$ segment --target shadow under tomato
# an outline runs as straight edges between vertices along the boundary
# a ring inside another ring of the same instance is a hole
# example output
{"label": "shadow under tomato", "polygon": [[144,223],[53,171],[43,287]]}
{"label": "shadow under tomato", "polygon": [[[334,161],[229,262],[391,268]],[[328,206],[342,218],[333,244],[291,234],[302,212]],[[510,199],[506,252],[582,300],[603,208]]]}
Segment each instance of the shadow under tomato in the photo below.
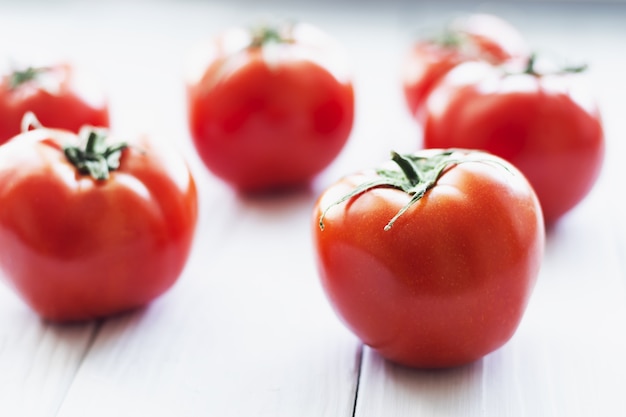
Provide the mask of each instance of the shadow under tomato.
{"label": "shadow under tomato", "polygon": [[317,196],[313,187],[308,185],[291,188],[284,188],[272,190],[261,193],[237,193],[237,199],[243,209],[253,211],[273,217],[275,215],[287,212],[297,212],[301,210],[312,210],[314,202]]}
{"label": "shadow under tomato", "polygon": [[[369,348],[365,348],[361,373],[359,395],[368,396],[368,391],[377,392],[386,392],[393,393],[394,398],[389,400],[404,402],[407,407],[417,407],[429,415],[427,410],[434,411],[451,410],[458,409],[454,403],[469,403],[468,398],[479,396],[482,389],[483,367],[483,358],[469,364],[450,368],[434,369],[419,369],[400,365],[385,359]],[[367,399],[363,399],[361,406],[369,407]]]}
{"label": "shadow under tomato", "polygon": [[248,192],[240,190],[237,190],[237,194],[240,199],[255,201],[259,200],[263,201],[268,200],[279,200],[288,199],[299,196],[313,193],[313,185],[309,183],[302,184],[285,187],[274,188],[262,191],[258,191]]}
{"label": "shadow under tomato", "polygon": [[41,322],[45,325],[53,326],[61,328],[67,327],[98,326],[104,323],[102,322],[123,319],[135,315],[140,314],[152,303],[150,302],[144,305],[133,307],[114,313],[99,317],[81,319],[71,320],[73,319],[63,320],[57,320],[42,318],[40,318]]}
{"label": "shadow under tomato", "polygon": [[[0,297],[3,307],[2,313],[5,320],[12,324],[0,330],[0,340],[4,337],[19,350],[42,349],[59,346],[70,356],[77,354],[82,357],[97,335],[105,319],[98,319],[63,321],[57,321],[43,318],[31,308],[10,288],[0,288]],[[135,310],[119,314],[121,316],[135,314]],[[0,280],[0,285],[4,284]]]}
{"label": "shadow under tomato", "polygon": [[[68,355],[83,358],[87,356],[105,328],[109,339],[116,339],[116,334],[121,337],[122,329],[134,322],[140,321],[150,308],[149,304],[99,318],[80,320],[55,321],[39,317],[32,311],[27,312],[28,316],[23,317],[25,327],[29,327],[31,332],[38,334],[41,339],[45,339],[47,344],[51,346],[60,346]],[[120,331],[111,331],[117,329]]]}
{"label": "shadow under tomato", "polygon": [[130,309],[100,318],[89,320],[70,322],[57,322],[41,320],[42,325],[56,337],[58,343],[70,345],[82,346],[83,350],[82,357],[87,357],[90,353],[105,352],[117,346],[124,339],[129,337],[133,330],[142,326],[152,326],[155,320],[153,316],[158,316],[162,309],[160,299],[156,299],[146,305]]}
{"label": "shadow under tomato", "polygon": [[34,361],[38,358],[47,361],[58,361],[66,363],[68,367],[78,367],[80,363],[90,348],[101,326],[100,322],[96,321],[69,322],[65,323],[53,322],[43,319],[25,305],[21,308],[12,308],[3,312],[10,318],[11,325],[0,330],[0,347],[5,360],[15,361],[19,362],[25,356]]}

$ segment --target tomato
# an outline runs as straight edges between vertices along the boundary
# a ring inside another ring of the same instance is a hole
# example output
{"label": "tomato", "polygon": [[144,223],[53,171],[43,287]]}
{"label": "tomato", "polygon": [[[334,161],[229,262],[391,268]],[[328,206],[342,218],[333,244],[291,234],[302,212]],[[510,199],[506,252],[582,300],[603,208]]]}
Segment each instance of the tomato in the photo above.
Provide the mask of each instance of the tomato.
{"label": "tomato", "polygon": [[591,88],[586,82],[582,68],[548,69],[546,60],[541,70],[532,58],[527,68],[517,72],[483,63],[466,63],[452,70],[432,93],[426,105],[423,139],[426,148],[456,147],[486,150],[509,161],[522,171],[533,186],[540,200],[547,226],[551,225],[581,201],[590,191],[601,171],[605,146],[601,116]]}
{"label": "tomato", "polygon": [[115,142],[104,130],[84,129],[79,136],[69,131],[43,128],[37,128],[17,136],[0,148],[0,274],[31,308],[43,318],[54,321],[75,321],[99,318],[145,305],[174,284],[185,265],[193,238],[197,215],[197,198],[194,180],[182,158],[166,146],[144,137],[128,143]]}
{"label": "tomato", "polygon": [[413,154],[392,156],[397,165],[347,175],[326,189],[318,199],[313,212],[313,234],[315,258],[322,285],[333,308],[351,331],[386,359],[408,366],[427,368],[451,367],[472,362],[497,349],[509,340],[516,330],[528,303],[540,268],[545,239],[541,209],[531,186],[519,171],[501,158],[477,151],[428,150]]}
{"label": "tomato", "polygon": [[108,106],[104,94],[87,71],[81,71],[67,62],[46,67],[29,67],[11,72],[0,77],[0,145],[21,132],[20,123],[25,113],[29,111],[35,113],[38,119],[46,126],[70,130],[76,132],[84,125],[90,125],[104,127],[109,127],[109,115]]}
{"label": "tomato", "polygon": [[256,192],[301,186],[307,183],[334,160],[345,144],[352,129],[354,114],[354,93],[345,55],[335,41],[315,27],[301,23],[292,25],[251,29],[235,28],[224,33],[203,50],[202,54],[193,56],[199,61],[188,81],[188,116],[191,136],[201,158],[212,173],[241,191]]}
{"label": "tomato", "polygon": [[495,64],[499,64],[524,58],[529,55],[529,49],[521,33],[506,20],[490,14],[472,14],[453,21],[439,38],[423,39],[415,43],[407,55],[402,67],[402,82],[404,94],[409,110],[419,121],[424,103],[430,92],[441,78],[450,70],[461,63],[476,60],[486,61]]}

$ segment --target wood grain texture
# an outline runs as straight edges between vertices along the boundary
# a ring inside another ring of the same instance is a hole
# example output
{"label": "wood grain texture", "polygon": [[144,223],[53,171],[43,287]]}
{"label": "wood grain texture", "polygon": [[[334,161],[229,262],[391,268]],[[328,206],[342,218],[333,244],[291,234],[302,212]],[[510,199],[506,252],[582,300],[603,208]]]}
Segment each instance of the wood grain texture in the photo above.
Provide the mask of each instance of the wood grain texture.
{"label": "wood grain texture", "polygon": [[41,417],[54,416],[70,386],[81,363],[88,351],[98,328],[98,324],[92,323],[81,325],[53,326],[41,321],[12,293],[1,287],[0,292],[0,416],[24,416]]}

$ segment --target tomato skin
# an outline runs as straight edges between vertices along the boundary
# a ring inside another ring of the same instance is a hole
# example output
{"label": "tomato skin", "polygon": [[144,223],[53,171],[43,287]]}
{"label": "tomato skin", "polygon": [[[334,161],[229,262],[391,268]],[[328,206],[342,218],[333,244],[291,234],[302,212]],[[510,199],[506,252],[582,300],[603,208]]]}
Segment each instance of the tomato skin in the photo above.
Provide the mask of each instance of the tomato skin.
{"label": "tomato skin", "polygon": [[77,142],[77,136],[68,131],[36,129],[17,136],[0,148],[0,267],[1,274],[30,307],[44,319],[62,322],[95,319],[142,306],[163,293],[174,284],[185,265],[193,238],[197,215],[197,195],[194,181],[184,161],[168,148],[147,139],[141,139],[122,152],[119,170],[111,172],[109,179],[100,181],[77,172],[64,156],[61,144]]}
{"label": "tomato skin", "polygon": [[444,35],[455,39],[449,44],[446,40],[424,39],[417,41],[407,54],[402,65],[402,85],[404,94],[410,113],[420,122],[423,117],[423,107],[428,96],[441,78],[448,72],[461,63],[471,61],[484,61],[494,64],[499,64],[526,59],[529,54],[529,48],[521,33],[507,21],[499,17],[488,14],[471,14],[453,21],[447,28]]}
{"label": "tomato skin", "polygon": [[486,150],[509,161],[523,172],[533,186],[541,203],[546,224],[551,225],[580,202],[591,190],[600,173],[604,157],[605,145],[601,116],[591,90],[585,83],[583,74],[555,74],[551,75],[507,74],[501,69],[482,63],[466,63],[454,69],[443,79],[426,104],[423,138],[423,145],[427,148],[456,147]]}
{"label": "tomato skin", "polygon": [[513,166],[476,162],[465,162],[448,169],[422,199],[405,212],[388,231],[383,227],[411,198],[406,192],[390,187],[376,188],[329,209],[324,217],[324,230],[319,229],[319,220],[323,210],[359,185],[378,176],[371,171],[349,175],[332,185],[320,196],[313,213],[313,236],[316,261],[322,285],[335,311],[351,331],[385,358],[407,366],[425,368],[452,367],[472,362],[500,347],[513,335],[520,321],[534,286],[542,258],[545,237],[540,207],[533,191],[523,176]]}
{"label": "tomato skin", "polygon": [[41,74],[15,87],[11,87],[11,78],[14,73],[6,74],[0,78],[0,144],[4,143],[21,132],[21,122],[25,113],[29,111],[34,113],[42,124],[48,127],[70,130],[76,133],[84,125],[109,127],[109,115],[108,104],[103,92],[94,84],[94,80],[88,79],[89,75],[68,63],[61,63],[39,70]]}
{"label": "tomato skin", "polygon": [[440,46],[431,42],[419,42],[413,46],[403,64],[403,69],[402,80],[404,96],[411,114],[419,120],[421,117],[421,109],[430,92],[439,80],[449,71],[457,65],[464,61],[464,57],[454,48]]}
{"label": "tomato skin", "polygon": [[211,172],[234,187],[245,192],[256,192],[304,185],[333,161],[343,148],[351,132],[354,116],[354,93],[344,56],[338,54],[338,47],[332,39],[308,25],[300,24],[293,27],[293,41],[253,47],[243,43],[239,49],[231,50],[226,47],[238,38],[250,39],[251,33],[235,29],[222,34],[207,51],[210,56],[201,77],[188,81],[188,104],[190,133],[199,155]]}
{"label": "tomato skin", "polygon": [[469,38],[471,44],[470,48],[474,49],[474,54],[487,62],[494,64],[500,64],[512,60],[526,59],[530,53],[529,47],[521,32],[508,21],[500,17],[494,15],[482,13],[477,13],[456,19],[451,26],[452,30],[456,31]]}

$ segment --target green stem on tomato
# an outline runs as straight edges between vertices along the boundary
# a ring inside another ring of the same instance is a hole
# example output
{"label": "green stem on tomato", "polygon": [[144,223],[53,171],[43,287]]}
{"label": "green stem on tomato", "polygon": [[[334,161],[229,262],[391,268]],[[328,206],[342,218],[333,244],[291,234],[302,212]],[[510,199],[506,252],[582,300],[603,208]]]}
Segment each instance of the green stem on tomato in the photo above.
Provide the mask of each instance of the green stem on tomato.
{"label": "green stem on tomato", "polygon": [[439,36],[434,39],[435,42],[445,48],[459,48],[463,44],[464,40],[460,33],[449,29],[445,29]]}
{"label": "green stem on tomato", "polygon": [[27,67],[26,69],[13,71],[9,78],[9,89],[13,90],[17,88],[21,85],[37,78],[41,74],[49,70],[49,68],[45,67]]}
{"label": "green stem on tomato", "polygon": [[523,73],[525,74],[532,75],[538,75],[535,71],[535,65],[537,56],[536,53],[532,53],[528,58],[525,69]]}
{"label": "green stem on tomato", "polygon": [[76,168],[81,174],[88,175],[97,180],[108,180],[110,172],[119,168],[120,164],[120,158],[123,150],[129,146],[126,142],[120,142],[109,145],[105,143],[108,136],[106,129],[102,129],[91,127],[84,127],[78,135],[84,140],[84,147],[71,145],[64,146],[63,150],[67,158]]}
{"label": "green stem on tomato", "polygon": [[537,61],[537,53],[532,53],[528,58],[523,74],[526,74],[535,76],[539,76],[553,74],[569,74],[582,73],[588,69],[588,65],[584,64],[573,66],[564,66],[556,71],[550,72],[545,73],[537,71],[536,65]]}
{"label": "green stem on tomato", "polygon": [[402,155],[392,150],[391,154],[391,158],[400,168],[406,177],[410,184],[414,186],[418,185],[421,180],[420,174],[418,172],[418,168],[415,164],[413,160],[407,155]]}
{"label": "green stem on tomato", "polygon": [[275,28],[264,26],[253,31],[253,38],[250,46],[253,48],[258,48],[263,46],[270,42],[281,43],[282,41],[282,37],[278,30]]}
{"label": "green stem on tomato", "polygon": [[252,38],[250,45],[250,48],[260,48],[271,43],[293,43],[294,41],[292,34],[294,24],[290,22],[279,24],[262,24],[251,28]]}
{"label": "green stem on tomato", "polygon": [[391,159],[398,167],[376,170],[377,178],[371,181],[359,185],[350,192],[328,206],[322,212],[319,219],[319,226],[322,232],[325,228],[324,219],[330,209],[344,202],[376,188],[383,187],[394,188],[405,192],[412,198],[394,215],[384,227],[384,231],[389,231],[400,217],[415,204],[432,188],[436,185],[438,180],[448,168],[466,162],[498,163],[496,161],[483,157],[479,151],[468,153],[452,149],[450,150],[440,150],[425,156],[414,154],[405,154],[401,155],[395,152],[391,152]]}

